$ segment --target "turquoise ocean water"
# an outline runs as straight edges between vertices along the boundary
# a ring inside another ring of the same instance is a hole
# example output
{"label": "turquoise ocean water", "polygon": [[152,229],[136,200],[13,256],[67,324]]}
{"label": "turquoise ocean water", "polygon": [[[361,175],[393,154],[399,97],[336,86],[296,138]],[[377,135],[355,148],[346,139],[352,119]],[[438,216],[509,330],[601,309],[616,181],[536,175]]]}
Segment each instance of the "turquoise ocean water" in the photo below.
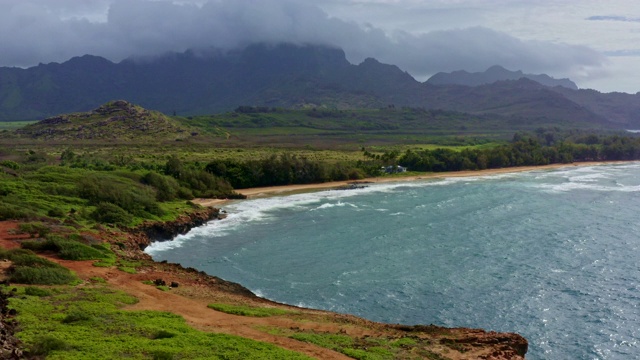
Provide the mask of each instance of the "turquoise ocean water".
{"label": "turquoise ocean water", "polygon": [[629,163],[469,178],[454,178],[406,183],[376,184],[360,190],[318,192],[237,202],[225,208],[230,214],[226,220],[212,222],[170,242],[155,243],[146,250],[156,259],[180,263],[243,285],[259,295],[279,302],[358,315],[373,320],[394,323],[473,327],[522,334],[531,342],[527,359],[640,359],[640,163]]}

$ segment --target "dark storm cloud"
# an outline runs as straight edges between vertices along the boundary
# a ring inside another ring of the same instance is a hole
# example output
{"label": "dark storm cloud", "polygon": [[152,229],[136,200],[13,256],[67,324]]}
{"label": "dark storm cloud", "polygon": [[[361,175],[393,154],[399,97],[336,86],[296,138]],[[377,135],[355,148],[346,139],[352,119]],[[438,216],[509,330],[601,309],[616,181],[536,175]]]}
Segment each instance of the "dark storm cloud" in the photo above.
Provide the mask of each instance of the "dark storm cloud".
{"label": "dark storm cloud", "polygon": [[[464,69],[472,71],[483,70],[494,64],[500,64],[508,68],[530,71],[562,72],[581,67],[600,67],[604,61],[604,56],[586,47],[521,40],[504,33],[481,27],[432,32],[417,35],[402,31],[389,33],[371,25],[366,26],[331,17],[312,2],[285,0],[225,0],[209,1],[200,5],[190,2],[179,4],[166,1],[122,0],[63,1],[55,8],[50,7],[52,2],[29,0],[11,2],[7,0],[0,3],[0,66],[30,66],[40,62],[63,61],[75,56],[86,54],[100,55],[115,61],[131,56],[150,56],[170,51],[183,51],[190,48],[215,48],[230,49],[256,42],[290,42],[300,44],[318,44],[342,47],[352,62],[359,62],[371,56],[383,62],[395,64],[419,77],[437,72]],[[78,16],[108,6],[108,12],[103,21],[96,21],[89,16]]]}

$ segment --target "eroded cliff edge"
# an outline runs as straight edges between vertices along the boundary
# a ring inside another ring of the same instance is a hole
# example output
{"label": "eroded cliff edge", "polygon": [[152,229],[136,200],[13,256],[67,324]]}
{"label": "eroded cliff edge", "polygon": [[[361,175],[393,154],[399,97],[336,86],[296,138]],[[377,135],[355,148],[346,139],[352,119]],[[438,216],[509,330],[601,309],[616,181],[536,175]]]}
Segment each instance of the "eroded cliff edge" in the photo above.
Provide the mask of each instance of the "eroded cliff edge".
{"label": "eroded cliff edge", "polygon": [[[362,338],[383,335],[391,338],[414,337],[430,345],[423,353],[416,349],[416,355],[426,356],[430,354],[440,359],[524,359],[528,348],[528,341],[519,334],[497,332],[466,328],[448,328],[432,325],[411,326],[379,323],[349,315],[310,309],[303,309],[270,301],[259,297],[239,284],[227,281],[192,268],[185,268],[178,264],[152,262],[150,256],[143,251],[154,241],[170,241],[178,235],[185,234],[192,229],[225,216],[218,208],[207,207],[182,216],[173,221],[163,222],[146,222],[137,227],[128,229],[125,242],[120,236],[114,243],[121,249],[121,254],[129,258],[150,261],[155,267],[153,273],[155,277],[161,276],[167,281],[191,285],[176,289],[176,293],[190,297],[202,297],[217,298],[256,306],[281,307],[305,310],[310,322],[318,321],[318,316],[329,322],[321,329],[339,334],[347,334]],[[298,331],[306,326],[297,326]],[[307,325],[311,330],[315,327]]]}

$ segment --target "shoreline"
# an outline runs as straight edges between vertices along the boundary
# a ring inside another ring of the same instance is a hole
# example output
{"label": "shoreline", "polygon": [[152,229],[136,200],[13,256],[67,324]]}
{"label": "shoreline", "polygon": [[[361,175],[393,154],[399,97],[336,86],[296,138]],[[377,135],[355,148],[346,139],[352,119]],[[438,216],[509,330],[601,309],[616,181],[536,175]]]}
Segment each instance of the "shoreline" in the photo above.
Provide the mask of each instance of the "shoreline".
{"label": "shoreline", "polygon": [[[410,333],[431,332],[433,328],[441,332],[461,333],[466,335],[470,330],[472,338],[478,343],[474,343],[475,350],[497,348],[505,354],[510,354],[505,358],[524,359],[528,348],[527,340],[518,334],[487,331],[479,329],[457,328],[447,328],[431,325],[426,326],[422,325],[409,326],[380,323],[346,314],[339,314],[328,311],[298,307],[280,303],[264,298],[257,298],[255,294],[241,285],[223,280],[212,275],[208,275],[191,268],[186,269],[179,264],[167,264],[187,273],[191,272],[198,273],[208,279],[214,279],[218,286],[224,284],[233,287],[234,296],[238,296],[241,302],[258,303],[270,306],[299,309],[305,311],[333,314],[341,319],[356,319],[355,321],[363,321],[371,326],[383,328],[387,331],[398,331]],[[552,170],[566,168],[635,163],[639,161],[604,161],[602,162],[583,162],[563,164],[555,164],[539,166],[526,166],[484,170],[434,173],[426,173],[418,175],[374,178],[368,178],[355,181],[339,181],[315,184],[302,184],[242,189],[236,190],[249,199],[276,196],[284,196],[302,192],[307,192],[327,190],[354,183],[367,184],[402,182],[436,179],[470,177],[486,176],[544,170]],[[194,199],[193,202],[203,206],[217,208],[226,203],[239,201],[235,199]],[[466,353],[466,349],[464,354],[460,354],[459,359],[476,358],[475,354]],[[488,337],[486,342],[475,340],[486,336]],[[151,259],[152,263],[160,266],[163,264]],[[452,341],[446,337],[437,341]],[[467,344],[468,339],[458,341]],[[249,293],[239,294],[243,289]],[[143,249],[138,250],[146,255]]]}
{"label": "shoreline", "polygon": [[[552,170],[571,167],[580,167],[639,162],[636,160],[630,161],[599,161],[566,163],[532,166],[526,166],[478,170],[469,170],[450,172],[426,173],[419,175],[402,176],[392,177],[373,177],[356,180],[336,181],[322,183],[306,184],[298,184],[240,189],[234,190],[243,195],[247,196],[247,199],[276,196],[285,196],[300,192],[306,192],[327,190],[341,187],[356,183],[360,183],[364,185],[371,184],[399,182],[409,182],[423,180],[451,178],[487,176],[543,170]],[[197,198],[191,201],[199,205],[210,207],[223,205],[238,199],[217,199]]]}

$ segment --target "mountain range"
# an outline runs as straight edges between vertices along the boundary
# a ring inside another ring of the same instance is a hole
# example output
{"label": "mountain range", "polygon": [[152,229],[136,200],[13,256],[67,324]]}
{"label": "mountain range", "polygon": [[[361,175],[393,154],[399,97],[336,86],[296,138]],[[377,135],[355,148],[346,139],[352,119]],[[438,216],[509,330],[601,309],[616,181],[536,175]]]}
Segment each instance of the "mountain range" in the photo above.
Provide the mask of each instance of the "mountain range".
{"label": "mountain range", "polygon": [[552,87],[559,86],[574,90],[578,90],[578,86],[574,82],[569,79],[556,79],[544,74],[525,74],[521,71],[510,71],[501,66],[495,65],[482,72],[471,73],[461,70],[448,73],[441,72],[434,75],[427,80],[427,83],[434,85],[451,85],[453,84],[471,86],[476,86],[494,83],[498,81],[511,80],[517,80],[522,78],[526,78],[534,81],[546,86]]}
{"label": "mountain range", "polygon": [[580,90],[568,79],[554,79],[546,75],[532,75],[495,66],[482,73],[455,72],[450,74],[439,73],[422,84],[396,66],[382,63],[370,58],[356,65],[350,63],[341,49],[321,46],[281,44],[277,45],[255,44],[240,50],[225,52],[214,50],[173,53],[153,58],[128,59],[116,64],[98,56],[84,55],[62,63],[41,64],[27,69],[0,67],[0,121],[23,120],[37,120],[65,113],[87,111],[114,99],[125,99],[142,106],[169,114],[188,115],[212,114],[231,110],[242,105],[294,108],[326,107],[339,109],[378,108],[393,105],[515,117],[519,121],[584,122],[600,128],[623,129],[640,129],[640,94],[602,93],[592,90]]}

